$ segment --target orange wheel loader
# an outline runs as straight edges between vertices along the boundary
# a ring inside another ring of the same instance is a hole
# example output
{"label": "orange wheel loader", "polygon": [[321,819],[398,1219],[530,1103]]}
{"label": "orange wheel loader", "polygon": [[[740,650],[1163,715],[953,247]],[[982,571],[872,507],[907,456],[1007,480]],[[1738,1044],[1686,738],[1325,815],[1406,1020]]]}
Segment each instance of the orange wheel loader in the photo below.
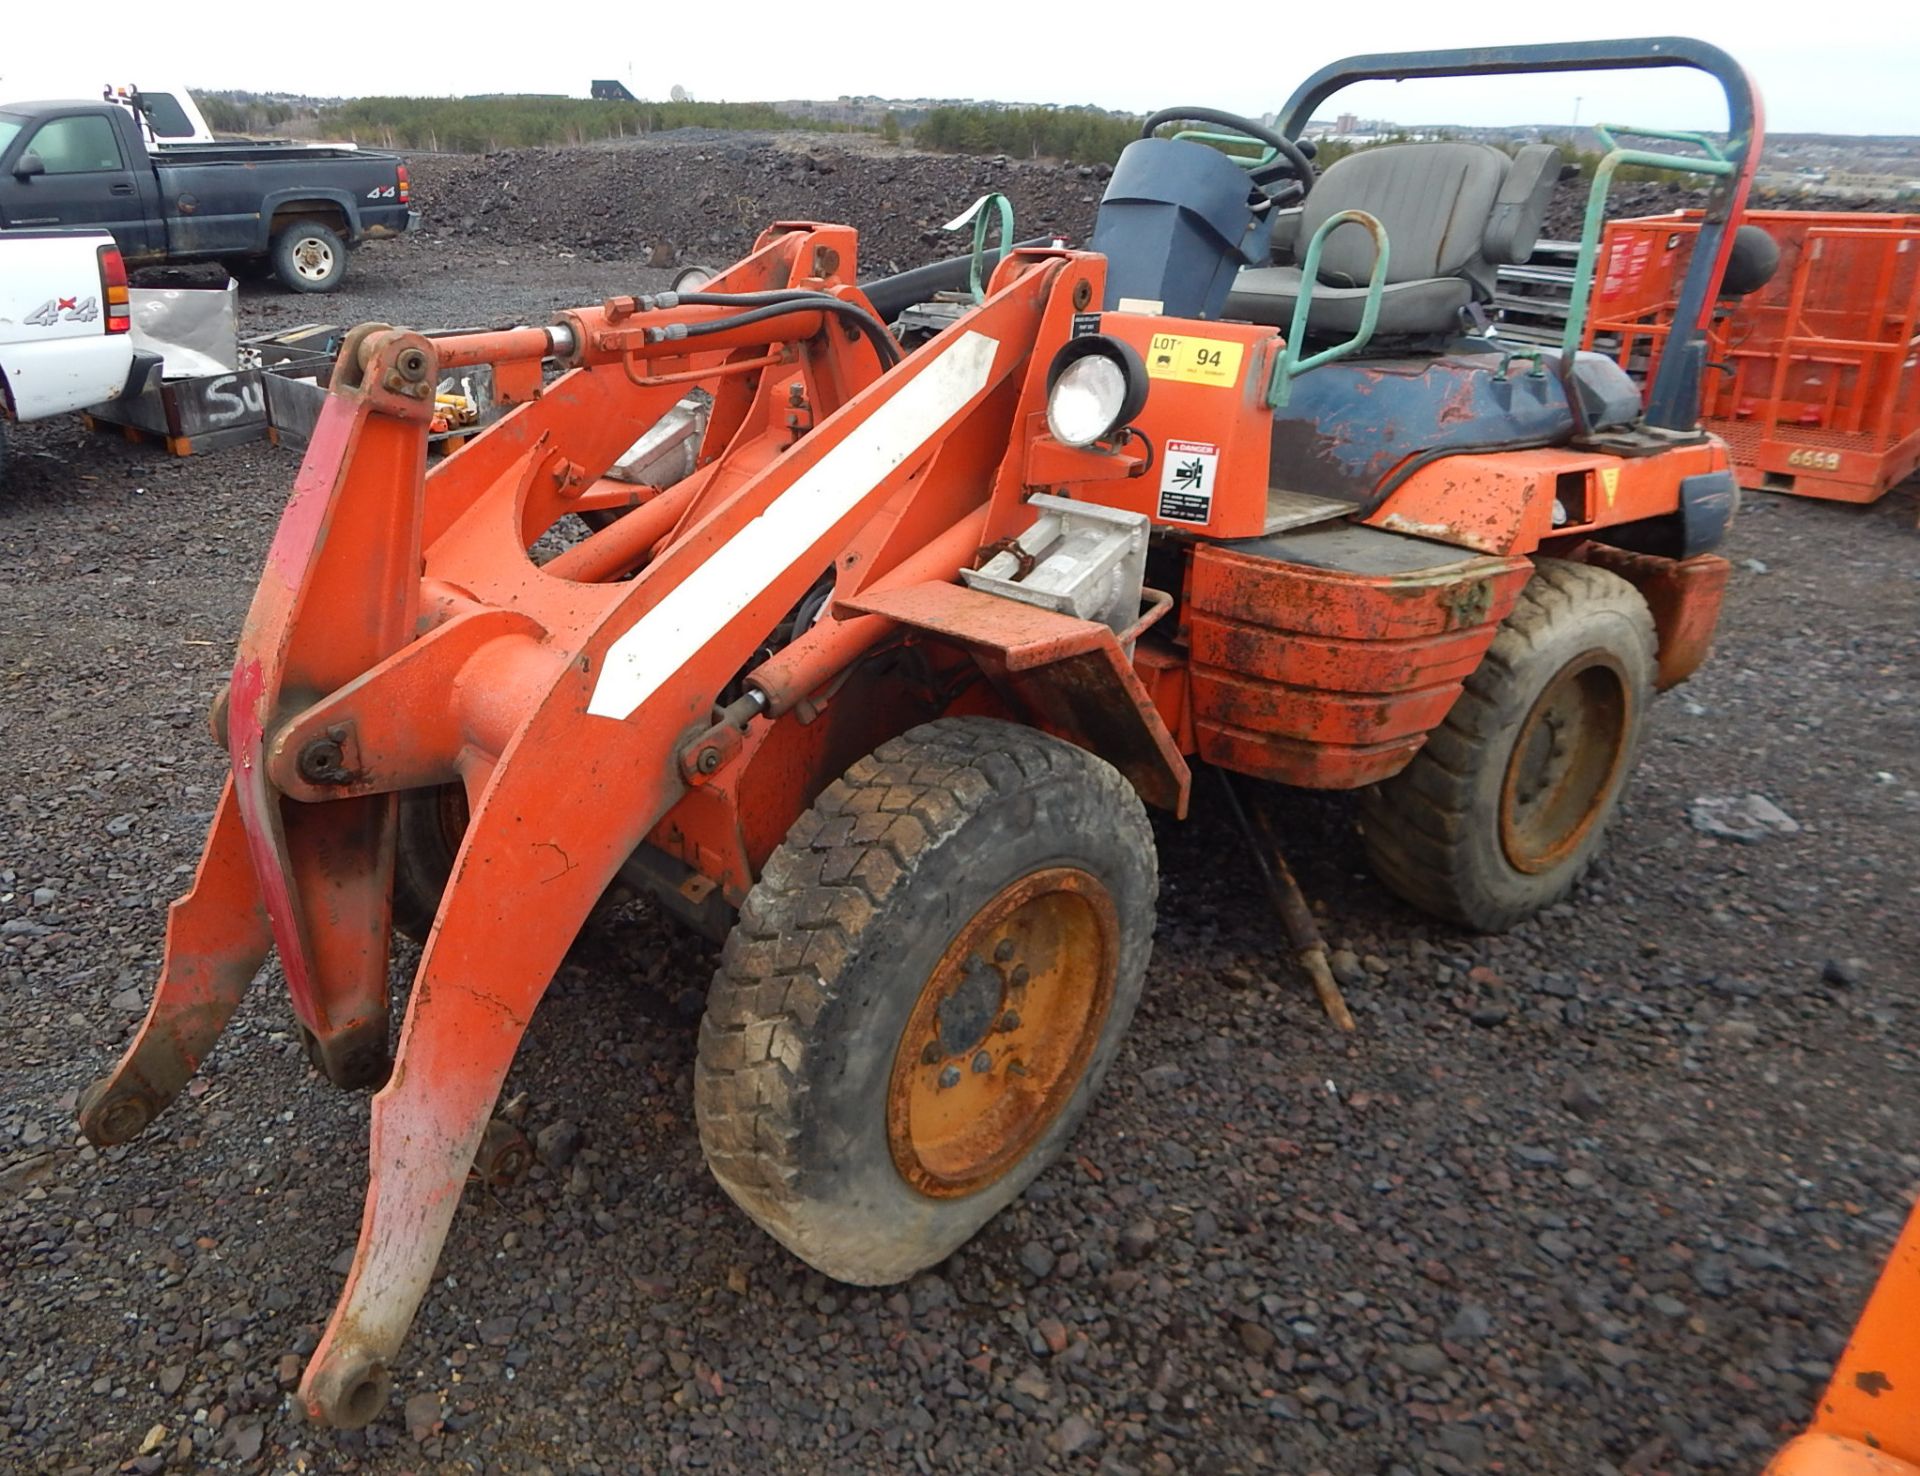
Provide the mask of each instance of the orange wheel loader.
{"label": "orange wheel loader", "polygon": [[[1387,886],[1455,924],[1498,930],[1567,895],[1594,854],[1629,774],[1653,693],[1685,678],[1707,654],[1728,566],[1711,553],[1735,510],[1727,450],[1696,424],[1706,330],[1761,140],[1757,102],[1740,68],[1711,45],[1666,39],[1354,58],[1309,78],[1272,126],[1196,107],[1155,116],[1117,164],[1090,249],[1012,249],[956,266],[860,285],[853,229],[785,221],[699,290],[613,298],[540,327],[433,336],[372,323],[347,336],[211,723],[232,764],[191,890],[173,906],[152,1009],[122,1061],[83,1098],[81,1125],[98,1145],[131,1140],[181,1091],[272,949],[314,1066],[336,1085],[373,1088],[369,1181],[356,1259],[297,1395],[314,1420],[358,1427],[384,1408],[393,1358],[425,1293],[471,1167],[517,1151],[489,1123],[522,1033],[584,919],[617,878],[724,943],[700,1033],[695,1102],[704,1153],[726,1193],[800,1258],[849,1283],[893,1283],[945,1258],[1022,1190],[1070,1138],[1114,1057],[1148,971],[1157,875],[1146,807],[1184,816],[1196,768],[1362,794],[1363,843]],[[1487,318],[1495,267],[1530,252],[1561,163],[1553,149],[1434,143],[1368,149],[1317,173],[1298,140],[1315,108],[1348,82],[1679,65],[1705,71],[1726,89],[1730,136],[1689,155],[1628,154],[1709,175],[1714,187],[1670,341],[1647,396],[1603,356],[1506,345]],[[425,456],[441,376],[485,364],[509,412],[441,462]],[[424,945],[395,1042],[387,1018],[393,925]],[[906,353],[890,325],[931,299],[949,320]]]}

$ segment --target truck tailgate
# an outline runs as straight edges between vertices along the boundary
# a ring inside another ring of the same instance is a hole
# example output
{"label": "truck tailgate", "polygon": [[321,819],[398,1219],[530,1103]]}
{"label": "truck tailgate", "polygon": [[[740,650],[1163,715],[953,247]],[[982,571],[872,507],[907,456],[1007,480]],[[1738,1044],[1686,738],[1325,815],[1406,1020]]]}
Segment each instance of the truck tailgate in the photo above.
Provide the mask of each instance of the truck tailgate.
{"label": "truck tailgate", "polygon": [[106,306],[102,299],[98,249],[113,243],[106,233],[18,232],[0,232],[0,366],[15,418],[25,421],[74,410],[119,394],[125,386],[134,356],[129,334],[106,334]]}

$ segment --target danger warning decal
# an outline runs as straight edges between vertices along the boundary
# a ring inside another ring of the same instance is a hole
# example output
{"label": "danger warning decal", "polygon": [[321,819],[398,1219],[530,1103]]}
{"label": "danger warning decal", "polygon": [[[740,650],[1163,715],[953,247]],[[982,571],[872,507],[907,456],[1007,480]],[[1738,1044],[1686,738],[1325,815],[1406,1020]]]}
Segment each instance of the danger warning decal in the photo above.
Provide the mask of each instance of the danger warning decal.
{"label": "danger warning decal", "polygon": [[1205,524],[1210,521],[1219,449],[1214,443],[1169,439],[1164,443],[1158,505],[1158,518],[1165,521]]}
{"label": "danger warning decal", "polygon": [[1205,385],[1232,386],[1238,379],[1245,345],[1235,341],[1167,334],[1154,334],[1146,357],[1149,378]]}

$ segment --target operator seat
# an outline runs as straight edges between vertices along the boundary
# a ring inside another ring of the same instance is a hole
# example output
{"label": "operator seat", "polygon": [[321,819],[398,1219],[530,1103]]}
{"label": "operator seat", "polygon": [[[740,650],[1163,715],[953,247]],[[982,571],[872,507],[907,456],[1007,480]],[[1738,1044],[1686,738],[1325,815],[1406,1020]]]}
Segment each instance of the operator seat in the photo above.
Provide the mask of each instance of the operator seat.
{"label": "operator seat", "polygon": [[[1456,332],[1462,325],[1461,310],[1471,302],[1491,302],[1497,264],[1524,263],[1534,248],[1559,171],[1560,151],[1549,145],[1526,145],[1511,159],[1499,149],[1479,143],[1441,142],[1376,147],[1350,155],[1332,164],[1315,184],[1301,208],[1295,251],[1303,258],[1312,233],[1341,210],[1360,209],[1378,218],[1388,231],[1389,266],[1374,336],[1424,335]],[[1309,337],[1348,336],[1360,327],[1374,258],[1373,238],[1365,228],[1351,221],[1335,228],[1325,240],[1309,309]],[[1302,288],[1302,274],[1297,264],[1242,268],[1227,299],[1224,317],[1288,328]]]}

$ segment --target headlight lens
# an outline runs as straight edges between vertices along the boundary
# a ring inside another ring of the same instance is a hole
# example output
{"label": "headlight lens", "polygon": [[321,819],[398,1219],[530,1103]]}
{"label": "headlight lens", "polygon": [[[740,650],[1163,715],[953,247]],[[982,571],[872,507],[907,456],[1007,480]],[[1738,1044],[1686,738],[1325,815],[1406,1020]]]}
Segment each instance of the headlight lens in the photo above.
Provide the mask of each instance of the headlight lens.
{"label": "headlight lens", "polygon": [[1085,447],[1115,429],[1128,397],[1129,384],[1120,363],[1104,355],[1090,354],[1073,361],[1058,376],[1049,395],[1047,413],[1049,431],[1056,440],[1068,445]]}

